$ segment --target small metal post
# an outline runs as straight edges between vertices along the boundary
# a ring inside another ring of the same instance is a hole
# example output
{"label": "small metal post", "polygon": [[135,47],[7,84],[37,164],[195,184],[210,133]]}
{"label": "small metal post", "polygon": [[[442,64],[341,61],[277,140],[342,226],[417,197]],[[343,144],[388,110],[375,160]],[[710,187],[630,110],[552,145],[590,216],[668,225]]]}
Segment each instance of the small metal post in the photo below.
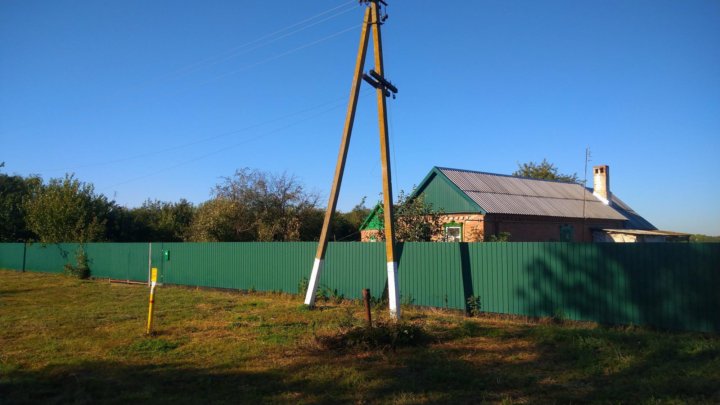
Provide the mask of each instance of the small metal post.
{"label": "small metal post", "polygon": [[372,326],[370,303],[371,294],[369,289],[363,289],[362,292],[365,307],[367,324],[368,328],[371,328]]}
{"label": "small metal post", "polygon": [[148,314],[148,319],[146,329],[146,334],[151,336],[152,332],[153,320],[154,310],[155,292],[157,284],[157,268],[152,268],[151,275],[151,282],[149,303]]}

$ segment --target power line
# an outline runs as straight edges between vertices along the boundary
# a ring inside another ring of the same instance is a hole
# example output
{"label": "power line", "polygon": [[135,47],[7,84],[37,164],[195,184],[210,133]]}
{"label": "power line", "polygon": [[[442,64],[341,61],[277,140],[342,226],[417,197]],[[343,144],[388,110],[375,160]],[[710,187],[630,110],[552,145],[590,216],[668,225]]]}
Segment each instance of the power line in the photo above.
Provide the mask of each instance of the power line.
{"label": "power line", "polygon": [[[345,104],[338,104],[321,112],[284,126],[265,133],[222,148],[213,151],[179,163],[174,165],[170,166],[136,177],[120,182],[104,188],[106,191],[111,188],[129,183],[156,175],[157,174],[183,166],[229,150],[257,140],[282,131],[332,111],[344,105]],[[370,93],[360,96],[365,97]],[[157,153],[157,151],[153,151],[152,153]]]}
{"label": "power line", "polygon": [[77,169],[92,167],[105,166],[128,161],[157,154],[185,148],[191,146],[225,137],[267,125],[275,123],[294,116],[321,108],[330,104],[335,104],[346,98],[343,96],[311,107],[300,110],[278,117],[254,124],[238,129],[224,132],[204,138],[178,145],[162,149],[119,158],[107,161],[92,163],[61,169],[61,168],[41,170],[40,172],[47,171],[51,172],[56,171],[71,171]]}
{"label": "power line", "polygon": [[[346,3],[284,28],[265,35],[236,47],[234,47],[219,54],[185,66],[175,70],[166,76],[176,76],[195,71],[199,68],[208,67],[221,63],[234,57],[242,55],[276,42],[282,39],[298,33],[321,23],[343,15],[355,9],[355,6],[350,7],[322,19],[300,27],[292,31],[284,33],[283,32],[335,10],[339,8],[345,7],[349,4]],[[283,34],[273,38],[274,35]]]}
{"label": "power line", "polygon": [[255,63],[249,64],[238,69],[232,70],[208,79],[199,83],[198,85],[202,85],[207,84],[227,76],[235,74],[249,69],[278,59],[316,45],[355,29],[359,28],[362,25],[354,25],[326,36],[281,53],[262,60]]}
{"label": "power line", "polygon": [[[256,45],[252,50],[265,46],[278,40],[289,36],[326,21],[344,14],[356,8],[356,6],[349,7],[347,6],[357,3],[353,0],[339,5],[304,19],[280,29],[264,35],[212,57],[182,67],[173,71],[166,75],[170,76],[180,74],[187,70],[223,57],[224,59],[215,63],[219,63],[232,57],[232,53],[252,45]],[[262,64],[298,50],[314,44],[309,45],[297,48],[288,52],[246,67],[242,70]],[[303,25],[318,18],[344,8],[345,9],[335,13],[318,21],[313,22],[304,26]],[[33,124],[27,123],[19,128],[26,128],[34,125],[38,122],[34,120]],[[143,81],[141,84],[156,81],[157,79]],[[301,27],[289,33],[285,32],[296,27]],[[12,132],[12,130],[2,132],[3,135]],[[282,35],[273,39],[272,37],[282,33]],[[262,41],[267,41],[263,44],[257,44]],[[137,88],[140,84],[135,85]]]}

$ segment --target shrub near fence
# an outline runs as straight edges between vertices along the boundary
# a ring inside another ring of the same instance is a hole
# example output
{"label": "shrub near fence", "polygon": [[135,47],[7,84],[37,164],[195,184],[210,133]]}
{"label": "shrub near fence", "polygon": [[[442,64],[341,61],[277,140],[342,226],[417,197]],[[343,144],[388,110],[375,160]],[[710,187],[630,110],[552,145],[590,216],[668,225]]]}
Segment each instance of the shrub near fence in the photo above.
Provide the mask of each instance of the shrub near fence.
{"label": "shrub near fence", "polygon": [[[403,303],[465,310],[470,297],[487,312],[533,316],[562,316],[568,319],[594,321],[605,323],[651,325],[663,328],[720,332],[720,295],[716,292],[720,282],[720,244],[610,244],[538,243],[406,243],[398,245],[400,292]],[[314,242],[287,243],[92,243],[84,245],[93,277],[146,281],[149,264],[160,269],[160,281],[171,284],[297,293],[303,279],[309,277],[316,247]],[[375,296],[386,289],[384,243],[330,243],[321,284],[349,298],[360,298],[361,288],[370,288]],[[61,273],[65,263],[74,263],[77,244],[0,244],[0,268]],[[169,251],[169,260],[164,260],[163,251]]]}

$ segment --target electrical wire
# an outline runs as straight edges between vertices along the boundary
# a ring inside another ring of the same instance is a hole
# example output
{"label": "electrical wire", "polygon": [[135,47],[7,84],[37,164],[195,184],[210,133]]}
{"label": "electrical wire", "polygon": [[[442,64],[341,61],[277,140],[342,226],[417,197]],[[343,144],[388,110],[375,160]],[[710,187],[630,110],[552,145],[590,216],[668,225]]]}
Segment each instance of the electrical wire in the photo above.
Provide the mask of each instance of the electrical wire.
{"label": "electrical wire", "polygon": [[66,172],[78,169],[92,167],[105,166],[137,159],[158,154],[185,148],[243,132],[260,127],[278,122],[297,115],[312,111],[330,104],[334,104],[346,98],[345,95],[312,107],[300,110],[278,117],[250,125],[242,128],[224,132],[204,138],[178,145],[150,152],[146,152],[130,156],[123,157],[107,161],[85,164],[68,168],[59,169],[61,168],[41,170],[40,172],[55,172],[62,171]]}
{"label": "electrical wire", "polygon": [[349,27],[326,36],[281,53],[262,60],[255,63],[249,64],[238,69],[232,70],[210,78],[197,84],[200,85],[204,85],[225,77],[242,72],[251,68],[270,62],[299,51],[316,45],[336,37],[352,30],[354,30],[362,26],[362,24]]}
{"label": "electrical wire", "polygon": [[[356,8],[354,0],[351,0],[309,17],[275,31],[261,36],[253,40],[232,48],[220,54],[185,66],[166,74],[168,76],[178,75],[188,70],[192,70],[200,65],[207,64],[208,67],[233,57],[232,53],[243,49],[249,46],[256,45],[251,50],[257,49],[302,31],[306,29],[344,14]],[[276,59],[285,55],[280,55],[246,67],[241,70]],[[340,11],[322,19],[303,26],[303,25],[327,14],[335,12],[340,9]],[[32,123],[26,123],[19,128],[27,128],[37,124],[37,120]],[[142,85],[159,79],[151,79],[130,87],[137,87]],[[13,131],[12,130],[7,130],[0,133],[4,135]],[[284,32],[297,27],[300,27],[290,33]],[[272,38],[278,34],[282,34],[281,36]],[[219,58],[223,59],[214,63]],[[258,44],[263,41],[266,43]]]}
{"label": "electrical wire", "polygon": [[[156,170],[152,172],[117,183],[104,188],[105,191],[115,187],[153,176],[160,173],[180,167],[185,166],[189,163],[192,163],[206,158],[238,147],[282,131],[289,128],[308,121],[312,119],[342,107],[345,104],[339,104],[321,112],[276,129],[251,138],[246,139],[238,143],[233,144],[196,157],[188,160],[183,161],[177,164]],[[368,94],[364,94],[359,97],[364,97]],[[157,153],[157,151],[153,151],[153,153]]]}
{"label": "electrical wire", "polygon": [[[335,7],[327,11],[306,19],[282,29],[269,34],[264,35],[254,40],[225,51],[220,54],[199,61],[178,69],[168,74],[168,76],[177,76],[188,73],[219,64],[230,59],[250,52],[256,50],[303,31],[307,29],[345,14],[357,8],[353,6],[322,19],[300,27],[292,31],[284,33],[287,29],[293,28],[339,8],[346,7],[348,3]],[[281,33],[283,34],[273,38],[273,36]]]}

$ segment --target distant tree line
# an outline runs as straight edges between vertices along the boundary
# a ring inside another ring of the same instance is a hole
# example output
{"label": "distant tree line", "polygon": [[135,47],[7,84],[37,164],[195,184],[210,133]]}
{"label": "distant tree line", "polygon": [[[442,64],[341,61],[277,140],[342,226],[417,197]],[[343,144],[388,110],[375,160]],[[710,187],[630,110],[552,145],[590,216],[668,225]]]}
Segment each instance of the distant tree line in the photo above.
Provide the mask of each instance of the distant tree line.
{"label": "distant tree line", "polygon": [[[178,241],[313,241],[319,239],[325,209],[318,206],[319,195],[307,191],[299,179],[287,174],[275,174],[246,168],[238,170],[215,187],[209,200],[196,206],[184,199],[174,202],[147,200],[140,207],[132,208],[123,207],[95,190],[94,186],[70,175],[45,181],[37,176],[22,176],[0,173],[0,242],[39,242],[46,243],[111,241],[115,242]],[[370,211],[364,204],[364,199],[349,212],[336,214],[333,219],[331,240],[360,240],[359,227]]]}
{"label": "distant tree line", "polygon": [[[95,190],[94,186],[70,175],[45,181],[37,176],[22,176],[0,173],[0,242],[41,242],[46,243],[111,241],[115,242],[180,241],[317,241],[320,235],[325,209],[319,206],[319,195],[306,190],[303,184],[294,176],[244,168],[225,178],[213,188],[210,199],[196,206],[184,199],[174,202],[147,200],[140,207],[130,208],[121,206]],[[443,230],[442,211],[435,210],[420,197],[413,197],[401,191],[395,209],[396,237],[398,241],[417,241],[430,240]],[[341,241],[360,241],[360,227],[370,212],[364,199],[350,211],[336,213],[331,221],[330,240]],[[557,167],[544,159],[541,163],[532,162],[520,164],[514,175],[552,180],[578,182],[577,175],[560,174]]]}

